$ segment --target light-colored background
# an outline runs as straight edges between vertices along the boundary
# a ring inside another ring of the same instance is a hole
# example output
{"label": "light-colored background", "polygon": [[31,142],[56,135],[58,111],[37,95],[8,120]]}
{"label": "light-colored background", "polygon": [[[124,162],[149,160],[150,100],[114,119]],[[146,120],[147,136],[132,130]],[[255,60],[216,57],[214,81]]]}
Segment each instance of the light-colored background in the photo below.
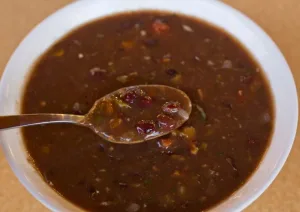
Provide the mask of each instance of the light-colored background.
{"label": "light-colored background", "polygon": [[[299,0],[224,0],[225,2],[242,11],[259,24],[276,42],[283,52],[292,70],[297,86],[300,82],[300,57],[300,4]],[[23,37],[38,23],[54,11],[72,1],[73,0],[0,0],[0,75],[11,54]],[[258,211],[262,212],[269,211],[300,211],[300,162],[300,139],[298,134],[293,149],[289,158],[283,169],[272,185],[269,188],[258,200],[249,207],[246,211]],[[39,212],[48,211],[23,188],[11,171],[1,151],[0,152],[0,212],[12,212],[16,211],[20,212],[39,211]]]}

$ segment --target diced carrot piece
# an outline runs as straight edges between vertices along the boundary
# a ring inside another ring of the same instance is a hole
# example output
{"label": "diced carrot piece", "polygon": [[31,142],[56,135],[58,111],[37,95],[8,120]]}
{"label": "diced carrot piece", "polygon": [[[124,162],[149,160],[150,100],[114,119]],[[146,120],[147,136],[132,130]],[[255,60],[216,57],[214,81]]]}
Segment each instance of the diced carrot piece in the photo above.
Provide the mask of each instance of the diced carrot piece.
{"label": "diced carrot piece", "polygon": [[173,174],[172,175],[172,176],[177,177],[181,176],[181,173],[177,170],[175,170]]}
{"label": "diced carrot piece", "polygon": [[243,90],[238,90],[237,95],[238,93],[237,98],[238,102],[243,103],[245,99],[244,93]]}
{"label": "diced carrot piece", "polygon": [[42,152],[46,154],[49,154],[50,150],[50,147],[46,146],[42,146],[41,149]]}
{"label": "diced carrot piece", "polygon": [[113,108],[113,104],[112,103],[107,101],[103,101],[102,103],[101,101],[100,108],[99,107],[100,111],[102,111],[104,114],[109,116],[113,114],[114,110]]}
{"label": "diced carrot piece", "polygon": [[172,144],[172,140],[170,139],[161,139],[161,145],[166,148],[167,148]]}
{"label": "diced carrot piece", "polygon": [[53,56],[58,57],[60,57],[64,55],[65,51],[62,49],[57,50],[56,52],[54,52]]}
{"label": "diced carrot piece", "polygon": [[155,32],[155,33],[159,34],[169,31],[170,27],[165,23],[161,22],[163,21],[157,20],[153,22],[152,27]]}
{"label": "diced carrot piece", "polygon": [[162,62],[163,61],[165,63],[167,63],[171,61],[171,59],[169,58],[163,58]]}
{"label": "diced carrot piece", "polygon": [[155,171],[159,171],[159,169],[154,165],[153,167],[152,165],[152,170]]}
{"label": "diced carrot piece", "polygon": [[116,80],[124,84],[128,82],[129,78],[127,75],[122,75],[117,77],[116,76]]}
{"label": "diced carrot piece", "polygon": [[173,84],[180,84],[182,81],[182,75],[178,74],[170,80]]}
{"label": "diced carrot piece", "polygon": [[171,155],[171,158],[178,161],[185,161],[185,160],[184,156],[180,155]]}
{"label": "diced carrot piece", "polygon": [[108,103],[106,110],[106,114],[108,115],[112,115],[114,111],[112,103]]}
{"label": "diced carrot piece", "polygon": [[131,41],[123,41],[121,44],[121,46],[125,49],[132,49],[134,45],[135,44]]}
{"label": "diced carrot piece", "polygon": [[185,127],[183,130],[183,134],[189,139],[187,140],[191,140],[191,141],[196,139],[196,131],[194,127]]}
{"label": "diced carrot piece", "polygon": [[199,149],[196,145],[192,144],[194,145],[191,145],[191,154],[196,155],[198,153]]}
{"label": "diced carrot piece", "polygon": [[204,95],[202,89],[197,89],[197,92],[199,96],[201,101],[203,101],[204,97]]}
{"label": "diced carrot piece", "polygon": [[118,118],[116,119],[111,119],[109,123],[111,129],[115,129],[116,128],[120,125],[121,125],[122,121],[122,119]]}

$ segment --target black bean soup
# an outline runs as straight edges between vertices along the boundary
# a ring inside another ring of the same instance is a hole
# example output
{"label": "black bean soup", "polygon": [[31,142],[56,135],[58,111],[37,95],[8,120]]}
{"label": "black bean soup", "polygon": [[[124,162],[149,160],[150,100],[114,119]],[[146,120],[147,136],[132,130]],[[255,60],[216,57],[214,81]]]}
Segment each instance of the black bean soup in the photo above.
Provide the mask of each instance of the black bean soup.
{"label": "black bean soup", "polygon": [[[192,101],[193,106],[190,118],[182,127],[161,138],[134,145],[115,144],[107,142],[87,128],[67,124],[38,126],[23,129],[23,134],[28,152],[45,181],[66,199],[88,211],[112,212],[165,211],[182,211],[197,212],[211,208],[225,199],[243,185],[255,170],[267,149],[273,129],[274,115],[270,90],[261,69],[241,45],[224,32],[198,20],[178,14],[150,11],[142,11],[111,16],[80,27],[52,46],[35,65],[25,89],[22,105],[22,113],[59,113],[82,114],[87,113],[96,100],[109,93],[123,87],[144,84],[161,84],[178,88],[187,93]],[[147,112],[147,107],[139,109]]]}

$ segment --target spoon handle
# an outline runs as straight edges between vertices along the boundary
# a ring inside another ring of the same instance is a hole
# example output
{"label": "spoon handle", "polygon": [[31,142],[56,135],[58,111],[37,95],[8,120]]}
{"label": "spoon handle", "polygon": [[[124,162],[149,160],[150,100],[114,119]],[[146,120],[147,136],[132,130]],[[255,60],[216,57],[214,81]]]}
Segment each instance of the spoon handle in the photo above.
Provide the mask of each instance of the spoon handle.
{"label": "spoon handle", "polygon": [[61,114],[29,114],[27,115],[18,115],[4,116],[0,116],[0,130],[5,129],[20,127],[28,126],[45,124],[58,123],[71,123],[81,125],[81,121],[83,120],[84,116],[77,115]]}

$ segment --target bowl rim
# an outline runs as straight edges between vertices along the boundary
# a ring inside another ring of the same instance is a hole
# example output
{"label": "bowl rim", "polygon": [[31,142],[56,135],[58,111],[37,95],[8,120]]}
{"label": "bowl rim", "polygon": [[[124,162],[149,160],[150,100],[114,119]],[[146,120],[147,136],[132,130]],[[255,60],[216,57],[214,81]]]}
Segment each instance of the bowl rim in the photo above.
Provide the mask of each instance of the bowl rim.
{"label": "bowl rim", "polygon": [[[284,57],[274,42],[260,27],[245,15],[222,2],[219,1],[203,0],[195,3],[197,1],[191,1],[191,4],[206,4],[218,9],[234,15],[241,23],[246,24],[249,29],[255,31],[255,35],[266,42],[263,44],[276,53],[278,61],[286,71],[285,76],[286,80],[290,83],[290,91],[289,95],[292,99],[291,110],[289,111],[294,117],[290,119],[290,131],[286,143],[287,144],[280,157],[265,181],[262,186],[257,189],[242,202],[233,204],[227,207],[229,207],[235,211],[241,211],[249,205],[262,194],[273,181],[283,166],[289,154],[293,144],[296,133],[298,120],[298,100],[296,86],[290,69]],[[6,92],[5,82],[9,71],[13,65],[15,58],[20,58],[19,51],[30,38],[36,36],[39,30],[54,21],[59,17],[71,11],[80,11],[80,7],[85,7],[89,4],[95,4],[106,3],[110,6],[115,6],[118,8],[117,4],[122,4],[122,0],[91,0],[87,1],[76,1],[55,12],[40,23],[27,35],[17,48],[10,59],[4,71],[0,85],[0,101],[4,103]],[[45,206],[53,211],[61,211],[60,209],[53,206],[51,202],[39,195],[37,191],[30,186],[20,171],[9,146],[9,142],[5,142],[1,133],[0,132],[1,145],[5,156],[14,173],[26,189]],[[172,11],[166,3],[162,3],[162,1],[154,0],[150,3],[145,1],[140,1],[134,1],[137,5],[133,7],[124,5],[120,10],[111,9],[116,13],[124,11],[131,11],[136,9],[159,9]],[[224,203],[228,201],[228,198],[211,209],[214,211],[219,211]],[[178,4],[183,5],[182,0],[173,0],[171,4]],[[261,161],[259,167],[266,158],[270,150],[270,146]],[[246,184],[256,175],[259,170],[257,169],[248,180]],[[242,188],[246,186],[244,184],[235,194],[239,195],[238,192]],[[82,24],[76,24],[71,28],[77,27]],[[53,43],[59,39],[53,37]],[[194,16],[196,15],[183,12],[185,14]],[[5,110],[1,110],[0,113],[5,114]],[[100,14],[98,18],[107,15]],[[84,23],[92,21],[91,20],[83,21]],[[270,145],[271,147],[273,141],[272,137]],[[220,27],[215,23],[211,23],[218,27]],[[152,8],[155,5],[160,5],[157,7]],[[252,52],[248,48],[247,49],[251,54]],[[197,18],[202,19],[197,14]],[[259,62],[257,58],[254,59]]]}

